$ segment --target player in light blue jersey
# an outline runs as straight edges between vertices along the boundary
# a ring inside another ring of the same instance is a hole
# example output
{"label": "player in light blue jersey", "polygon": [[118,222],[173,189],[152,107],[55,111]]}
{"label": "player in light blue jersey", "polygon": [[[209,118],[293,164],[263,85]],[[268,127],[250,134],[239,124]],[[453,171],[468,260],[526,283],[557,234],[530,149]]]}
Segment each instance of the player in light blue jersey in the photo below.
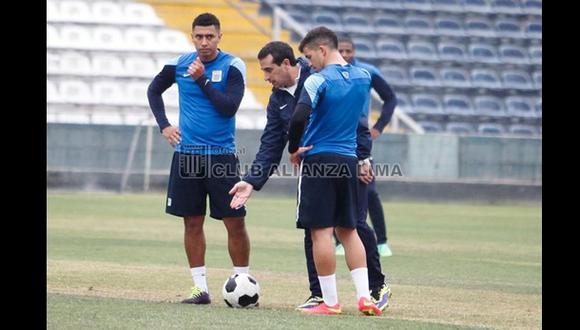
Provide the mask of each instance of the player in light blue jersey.
{"label": "player in light blue jersey", "polygon": [[368,107],[371,78],[367,71],[350,65],[342,58],[337,49],[338,40],[335,33],[322,26],[310,31],[301,42],[299,48],[310,62],[313,69],[318,72],[309,76],[306,80],[290,123],[288,148],[291,163],[301,166],[298,193],[297,227],[310,229],[313,246],[313,255],[324,302],[314,307],[301,310],[309,314],[341,314],[341,306],[338,301],[335,272],[336,262],[334,254],[333,234],[335,230],[345,248],[347,264],[356,288],[358,308],[365,315],[381,315],[381,311],[370,298],[365,249],[356,231],[358,190],[357,165],[357,129]]}
{"label": "player in light blue jersey", "polygon": [[[221,41],[220,22],[213,14],[205,13],[196,17],[192,24],[192,38],[196,51],[180,56],[164,66],[162,70],[152,81],[148,90],[149,104],[163,135],[175,149],[172,162],[167,195],[166,212],[184,219],[184,245],[194,285],[191,296],[181,302],[191,304],[207,304],[211,302],[206,280],[205,253],[206,246],[203,227],[206,210],[206,199],[209,194],[210,206],[210,217],[223,221],[228,233],[228,250],[236,273],[248,273],[250,244],[244,221],[245,208],[231,209],[228,192],[233,185],[240,181],[238,160],[235,151],[235,116],[244,94],[246,69],[242,60],[219,49],[217,44]],[[179,90],[179,127],[172,126],[167,119],[161,94],[176,82]]]}

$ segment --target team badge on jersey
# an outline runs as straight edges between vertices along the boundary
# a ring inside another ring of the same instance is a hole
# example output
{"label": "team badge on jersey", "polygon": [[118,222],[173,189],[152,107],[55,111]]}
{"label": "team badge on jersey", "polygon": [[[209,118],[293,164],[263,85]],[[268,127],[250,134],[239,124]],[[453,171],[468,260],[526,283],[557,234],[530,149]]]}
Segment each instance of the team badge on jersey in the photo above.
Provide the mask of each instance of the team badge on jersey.
{"label": "team badge on jersey", "polygon": [[222,70],[216,70],[212,71],[212,76],[211,81],[214,82],[221,82],[222,80]]}
{"label": "team badge on jersey", "polygon": [[347,71],[342,71],[341,73],[345,79],[349,79],[349,72]]}

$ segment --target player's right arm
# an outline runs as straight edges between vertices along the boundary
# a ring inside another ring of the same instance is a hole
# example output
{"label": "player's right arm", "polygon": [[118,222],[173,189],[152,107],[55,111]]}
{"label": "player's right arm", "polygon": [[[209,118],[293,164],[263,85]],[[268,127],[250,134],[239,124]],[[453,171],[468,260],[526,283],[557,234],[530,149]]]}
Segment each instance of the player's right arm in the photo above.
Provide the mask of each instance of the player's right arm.
{"label": "player's right arm", "polygon": [[164,65],[162,70],[156,75],[150,84],[147,91],[147,95],[150,107],[153,114],[163,135],[168,141],[170,144],[175,145],[180,142],[181,137],[180,132],[178,127],[171,126],[167,118],[163,99],[162,95],[175,81],[176,65]]}

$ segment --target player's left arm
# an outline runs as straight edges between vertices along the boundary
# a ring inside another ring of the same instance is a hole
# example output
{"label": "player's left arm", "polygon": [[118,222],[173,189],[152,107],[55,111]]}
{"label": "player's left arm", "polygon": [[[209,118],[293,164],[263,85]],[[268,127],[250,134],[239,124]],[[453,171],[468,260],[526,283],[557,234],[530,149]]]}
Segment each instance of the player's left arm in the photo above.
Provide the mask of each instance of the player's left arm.
{"label": "player's left arm", "polygon": [[382,107],[381,113],[377,121],[373,126],[373,130],[375,130],[380,134],[388,124],[390,121],[394,112],[395,107],[397,104],[397,100],[395,95],[392,89],[382,76],[377,72],[373,72],[371,76],[371,87],[377,92],[384,103]]}

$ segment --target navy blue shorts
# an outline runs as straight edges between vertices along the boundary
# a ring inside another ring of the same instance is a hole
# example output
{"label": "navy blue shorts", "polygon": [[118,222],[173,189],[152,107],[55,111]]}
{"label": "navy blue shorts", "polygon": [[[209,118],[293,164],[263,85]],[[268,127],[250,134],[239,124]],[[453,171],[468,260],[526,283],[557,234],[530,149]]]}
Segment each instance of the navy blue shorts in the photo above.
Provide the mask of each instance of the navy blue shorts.
{"label": "navy blue shorts", "polygon": [[298,186],[297,228],[320,228],[335,227],[356,228],[358,208],[358,193],[357,158],[343,155],[327,153],[319,153],[304,158],[301,165],[301,175]]}
{"label": "navy blue shorts", "polygon": [[181,217],[190,216],[200,216],[206,214],[206,199],[209,194],[210,208],[210,217],[220,220],[227,217],[244,217],[246,213],[245,207],[236,210],[229,208],[232,197],[228,193],[235,184],[241,180],[239,174],[239,162],[237,156],[233,154],[213,155],[194,155],[175,152],[173,156],[168,186],[166,206],[166,213]]}

